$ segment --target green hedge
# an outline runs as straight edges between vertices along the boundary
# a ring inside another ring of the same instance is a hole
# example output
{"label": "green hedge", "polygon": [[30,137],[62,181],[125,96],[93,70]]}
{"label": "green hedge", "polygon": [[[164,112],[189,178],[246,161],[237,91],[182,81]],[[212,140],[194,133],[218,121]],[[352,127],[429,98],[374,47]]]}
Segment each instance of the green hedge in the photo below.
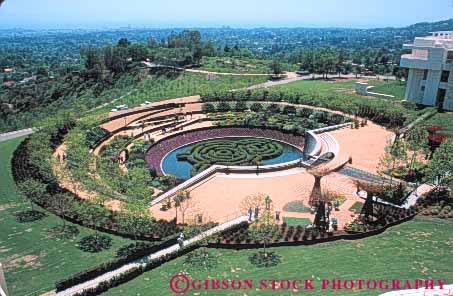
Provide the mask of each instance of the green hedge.
{"label": "green hedge", "polygon": [[245,138],[247,139],[233,139],[211,140],[201,142],[194,145],[187,151],[176,155],[178,161],[188,161],[192,166],[191,175],[195,175],[208,168],[213,164],[237,166],[255,165],[259,164],[262,160],[266,160],[275,158],[279,156],[283,153],[283,146],[276,141],[265,139]]}

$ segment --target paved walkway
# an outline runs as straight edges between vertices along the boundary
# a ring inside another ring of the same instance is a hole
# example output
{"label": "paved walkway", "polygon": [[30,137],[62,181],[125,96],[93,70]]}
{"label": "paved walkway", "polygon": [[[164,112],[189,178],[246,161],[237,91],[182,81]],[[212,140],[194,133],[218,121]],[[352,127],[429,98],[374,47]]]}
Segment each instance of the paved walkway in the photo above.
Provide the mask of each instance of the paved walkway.
{"label": "paved walkway", "polygon": [[[165,249],[152,254],[146,257],[141,258],[112,271],[108,272],[93,279],[80,284],[55,294],[53,295],[64,296],[68,296],[77,294],[86,289],[93,288],[103,282],[111,279],[130,270],[146,264],[151,260],[159,258],[172,253],[177,252],[181,247],[177,244],[172,246]],[[248,216],[241,216],[237,218],[217,226],[206,231],[190,239],[184,241],[184,246],[187,246],[197,242],[201,241],[207,237],[241,223],[248,221]]]}
{"label": "paved walkway", "polygon": [[431,191],[434,187],[433,185],[423,184],[422,184],[413,191],[406,200],[404,204],[401,206],[406,209],[407,209],[416,204],[416,203],[420,196],[421,196]]}
{"label": "paved walkway", "polygon": [[34,132],[35,131],[31,128],[26,128],[28,129],[24,129],[10,132],[6,133],[0,134],[0,142],[6,141],[11,139],[23,136],[28,135]]}

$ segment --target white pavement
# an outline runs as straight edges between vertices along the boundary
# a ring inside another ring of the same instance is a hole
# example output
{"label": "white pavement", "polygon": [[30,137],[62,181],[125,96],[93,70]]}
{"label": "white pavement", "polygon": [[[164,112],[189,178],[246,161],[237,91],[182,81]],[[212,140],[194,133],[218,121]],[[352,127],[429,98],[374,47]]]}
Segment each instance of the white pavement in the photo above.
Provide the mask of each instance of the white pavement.
{"label": "white pavement", "polygon": [[[69,296],[74,295],[83,291],[84,290],[98,286],[101,282],[107,281],[134,268],[146,265],[149,261],[178,251],[181,247],[177,244],[176,244],[167,248],[127,264],[119,268],[101,275],[93,279],[59,292],[53,295],[64,296]],[[248,216],[241,216],[237,218],[219,225],[208,230],[190,239],[184,241],[184,247],[200,241],[209,236],[227,229],[235,225],[248,221]]]}
{"label": "white pavement", "polygon": [[403,208],[408,209],[412,206],[415,205],[420,196],[431,191],[435,186],[427,184],[422,184],[413,191],[406,200],[404,204],[402,206]]}
{"label": "white pavement", "polygon": [[28,135],[34,132],[35,131],[31,128],[26,128],[28,129],[24,129],[10,132],[6,133],[0,134],[0,142],[6,141],[11,139],[23,136]]}

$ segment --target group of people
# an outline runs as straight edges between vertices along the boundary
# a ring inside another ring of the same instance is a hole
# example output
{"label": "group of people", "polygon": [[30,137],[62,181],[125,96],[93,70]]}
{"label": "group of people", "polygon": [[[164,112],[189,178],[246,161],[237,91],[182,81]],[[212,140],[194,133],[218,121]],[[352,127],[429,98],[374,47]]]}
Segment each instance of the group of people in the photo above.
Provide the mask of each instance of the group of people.
{"label": "group of people", "polygon": [[147,141],[151,141],[152,139],[152,137],[150,133],[146,133],[142,136],[144,136],[144,140]]}
{"label": "group of people", "polygon": [[[252,222],[252,216],[254,220],[257,220],[259,217],[259,209],[257,206],[254,210],[251,208],[248,209],[248,221],[251,222]],[[281,212],[279,211],[275,211],[275,219],[276,221],[280,221],[280,216]]]}
{"label": "group of people", "polygon": [[66,157],[67,157],[65,153],[63,152],[60,153],[59,154],[58,152],[57,157],[60,163],[66,161]]}

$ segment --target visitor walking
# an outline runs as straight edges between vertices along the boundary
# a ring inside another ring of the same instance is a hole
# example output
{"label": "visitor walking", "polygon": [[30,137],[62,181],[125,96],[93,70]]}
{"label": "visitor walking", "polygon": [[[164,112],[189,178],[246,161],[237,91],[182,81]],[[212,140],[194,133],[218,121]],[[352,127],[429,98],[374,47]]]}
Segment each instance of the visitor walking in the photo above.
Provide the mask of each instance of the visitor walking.
{"label": "visitor walking", "polygon": [[254,216],[255,220],[258,220],[259,214],[259,209],[257,206],[255,209]]}
{"label": "visitor walking", "polygon": [[180,248],[182,248],[184,245],[184,235],[185,234],[181,233],[178,238],[177,241]]}

